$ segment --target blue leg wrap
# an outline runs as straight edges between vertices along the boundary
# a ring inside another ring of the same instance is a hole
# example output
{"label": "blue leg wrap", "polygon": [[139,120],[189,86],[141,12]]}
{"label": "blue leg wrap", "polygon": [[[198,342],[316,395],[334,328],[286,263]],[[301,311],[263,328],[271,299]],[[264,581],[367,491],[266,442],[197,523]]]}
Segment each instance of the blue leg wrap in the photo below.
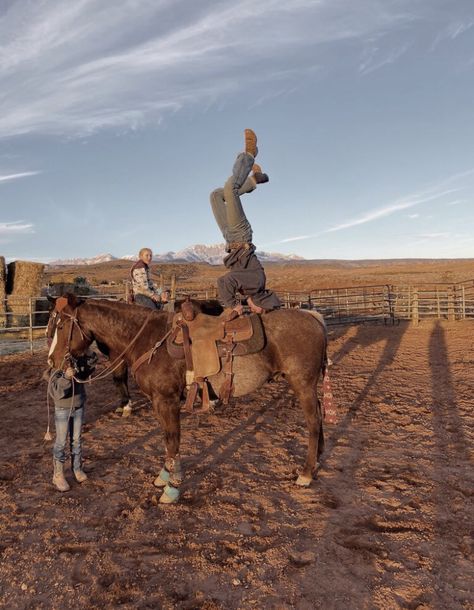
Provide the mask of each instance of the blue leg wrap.
{"label": "blue leg wrap", "polygon": [[179,498],[180,494],[180,489],[176,488],[169,484],[164,488],[163,493],[160,499],[160,502],[165,503],[172,503],[176,502]]}
{"label": "blue leg wrap", "polygon": [[154,484],[157,487],[163,487],[169,482],[170,474],[168,470],[164,467],[163,467],[159,474],[157,478],[155,479]]}

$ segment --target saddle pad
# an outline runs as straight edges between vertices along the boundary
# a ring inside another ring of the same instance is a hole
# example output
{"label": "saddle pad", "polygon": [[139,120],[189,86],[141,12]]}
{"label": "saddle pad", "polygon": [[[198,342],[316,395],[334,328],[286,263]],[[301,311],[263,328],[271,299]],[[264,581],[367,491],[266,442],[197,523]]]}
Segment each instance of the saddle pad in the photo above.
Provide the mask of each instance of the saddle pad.
{"label": "saddle pad", "polygon": [[246,315],[225,322],[225,326],[224,327],[226,336],[231,334],[234,342],[244,341],[250,339],[253,333],[253,327],[251,317]]}
{"label": "saddle pad", "polygon": [[[252,314],[249,316],[245,316],[246,320],[251,324],[251,330],[250,337],[246,340],[239,339],[233,351],[233,356],[239,356],[252,354],[260,352],[265,346],[265,336],[261,316],[256,314]],[[223,348],[225,352],[225,348],[226,342],[218,344],[219,348],[219,353],[223,356]]]}
{"label": "saddle pad", "polygon": [[221,368],[221,362],[218,353],[217,345],[215,340],[201,339],[193,339],[192,348],[192,352],[194,371],[194,375],[196,379],[209,377],[217,374]]}

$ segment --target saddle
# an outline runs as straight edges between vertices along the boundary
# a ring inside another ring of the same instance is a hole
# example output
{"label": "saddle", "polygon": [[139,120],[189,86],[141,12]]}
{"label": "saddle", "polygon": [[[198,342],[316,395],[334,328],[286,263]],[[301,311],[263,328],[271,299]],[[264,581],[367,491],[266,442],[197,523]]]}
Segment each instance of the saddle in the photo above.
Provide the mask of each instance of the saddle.
{"label": "saddle", "polygon": [[260,315],[255,314],[245,315],[229,320],[222,316],[213,316],[201,313],[195,313],[191,303],[184,302],[181,312],[172,314],[169,321],[171,332],[167,339],[167,350],[171,357],[186,360],[188,394],[185,409],[192,412],[199,388],[202,392],[202,411],[209,411],[209,391],[207,379],[223,371],[226,376],[219,396],[226,405],[232,395],[233,385],[233,357],[260,352],[266,343]]}

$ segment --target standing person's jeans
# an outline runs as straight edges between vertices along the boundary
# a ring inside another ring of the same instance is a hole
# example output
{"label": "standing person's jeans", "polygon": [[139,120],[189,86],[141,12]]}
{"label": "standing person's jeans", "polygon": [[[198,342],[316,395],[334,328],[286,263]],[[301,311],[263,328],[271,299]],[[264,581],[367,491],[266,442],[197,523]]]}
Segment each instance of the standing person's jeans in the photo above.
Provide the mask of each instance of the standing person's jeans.
{"label": "standing person's jeans", "polygon": [[240,195],[252,192],[256,187],[255,181],[248,178],[250,172],[254,163],[254,157],[248,153],[240,153],[237,157],[232,170],[232,175],[225,184],[224,188],[219,188],[213,191],[210,197],[212,209],[217,223],[227,243],[240,242],[252,243],[252,228],[244,212],[240,198]]}
{"label": "standing person's jeans", "polygon": [[137,306],[138,305],[152,309],[161,309],[161,305],[153,300],[152,298],[146,295],[142,294],[136,294],[134,297],[134,302]]}
{"label": "standing person's jeans", "polygon": [[66,460],[65,450],[67,438],[69,432],[70,447],[73,469],[77,470],[81,469],[82,463],[82,440],[81,436],[84,417],[84,407],[75,409],[71,412],[70,408],[55,408],[55,420],[56,436],[53,448],[53,455],[54,459],[64,464]]}

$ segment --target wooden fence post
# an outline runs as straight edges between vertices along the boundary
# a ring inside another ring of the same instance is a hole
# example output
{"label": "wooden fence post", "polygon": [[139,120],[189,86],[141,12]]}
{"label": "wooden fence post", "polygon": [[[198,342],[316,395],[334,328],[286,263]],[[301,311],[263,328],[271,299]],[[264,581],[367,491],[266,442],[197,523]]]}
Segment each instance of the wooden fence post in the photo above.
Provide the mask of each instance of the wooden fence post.
{"label": "wooden fence post", "polygon": [[413,325],[418,325],[419,321],[419,308],[418,293],[418,289],[414,288],[412,292],[412,298],[411,307],[412,319]]}
{"label": "wooden fence post", "polygon": [[454,297],[454,291],[453,287],[449,287],[448,290],[448,320],[455,320],[455,316]]}
{"label": "wooden fence post", "polygon": [[30,349],[30,353],[33,353],[33,300],[30,296],[29,301],[29,305],[28,309],[29,317],[29,337]]}
{"label": "wooden fence post", "polygon": [[461,287],[461,297],[462,301],[461,306],[461,318],[464,319],[466,318],[465,296],[465,288],[464,283]]}
{"label": "wooden fence post", "polygon": [[437,307],[437,316],[439,320],[441,318],[440,299],[439,295],[439,291],[438,287],[436,287],[436,291]]}
{"label": "wooden fence post", "polygon": [[176,297],[176,275],[174,274],[172,274],[171,279],[171,284],[170,297],[172,301],[174,301]]}

